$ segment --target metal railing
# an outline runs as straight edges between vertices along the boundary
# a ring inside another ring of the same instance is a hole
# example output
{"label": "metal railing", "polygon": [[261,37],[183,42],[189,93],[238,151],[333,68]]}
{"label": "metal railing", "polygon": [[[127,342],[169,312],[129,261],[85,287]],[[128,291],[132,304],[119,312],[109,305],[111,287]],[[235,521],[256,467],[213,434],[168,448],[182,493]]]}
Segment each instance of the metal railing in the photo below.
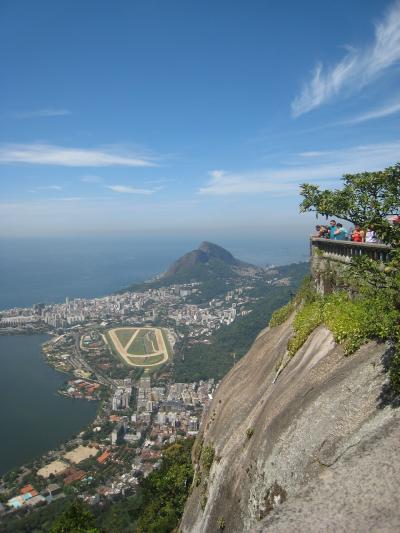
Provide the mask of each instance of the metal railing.
{"label": "metal railing", "polygon": [[311,255],[320,254],[324,257],[344,263],[350,263],[353,257],[362,256],[367,256],[376,261],[386,262],[390,260],[391,248],[390,246],[382,244],[366,243],[359,243],[351,241],[339,240],[333,240],[311,237],[310,241]]}

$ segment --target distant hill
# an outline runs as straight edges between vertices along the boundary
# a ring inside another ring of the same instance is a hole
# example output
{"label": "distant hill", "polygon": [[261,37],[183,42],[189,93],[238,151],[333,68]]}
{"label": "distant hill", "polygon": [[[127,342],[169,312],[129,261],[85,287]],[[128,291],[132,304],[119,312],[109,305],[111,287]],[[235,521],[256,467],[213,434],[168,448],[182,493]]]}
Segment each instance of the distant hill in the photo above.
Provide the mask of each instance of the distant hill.
{"label": "distant hill", "polygon": [[198,248],[184,255],[172,264],[168,270],[159,277],[159,280],[169,280],[173,279],[189,281],[189,279],[202,280],[212,275],[216,275],[221,277],[244,276],[250,276],[263,271],[262,268],[244,262],[237,259],[228,251],[222,247],[212,243],[204,241]]}

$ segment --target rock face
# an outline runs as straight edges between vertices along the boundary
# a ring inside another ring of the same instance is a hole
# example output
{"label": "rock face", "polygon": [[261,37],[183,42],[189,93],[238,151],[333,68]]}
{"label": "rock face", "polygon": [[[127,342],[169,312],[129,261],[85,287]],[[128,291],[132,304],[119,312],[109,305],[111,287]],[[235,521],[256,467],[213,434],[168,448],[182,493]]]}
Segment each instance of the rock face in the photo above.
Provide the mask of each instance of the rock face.
{"label": "rock face", "polygon": [[[389,350],[385,344],[369,343],[347,358],[325,328],[321,327],[316,330],[273,383],[277,367],[285,354],[287,341],[291,334],[291,319],[283,325],[261,333],[248,354],[233,368],[220,385],[202,425],[193,453],[198,469],[180,527],[185,533],[226,531],[230,532],[289,531],[400,531],[400,457],[398,453],[400,438],[400,412],[384,399],[383,391],[387,382],[384,366]],[[214,452],[214,461],[205,461],[205,450]]]}

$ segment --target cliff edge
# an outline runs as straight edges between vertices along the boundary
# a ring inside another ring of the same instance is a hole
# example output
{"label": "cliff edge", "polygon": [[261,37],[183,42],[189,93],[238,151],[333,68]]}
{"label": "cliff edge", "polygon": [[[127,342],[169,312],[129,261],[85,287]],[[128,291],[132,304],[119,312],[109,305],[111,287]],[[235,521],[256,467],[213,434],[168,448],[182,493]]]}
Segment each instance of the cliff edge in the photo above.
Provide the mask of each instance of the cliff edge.
{"label": "cliff edge", "polygon": [[282,325],[261,332],[248,354],[231,370],[221,383],[201,427],[193,453],[197,471],[179,530],[186,533],[227,531],[232,532],[269,531],[400,531],[400,525],[400,459],[397,448],[400,437],[400,411],[384,401],[383,394],[388,379],[384,366],[390,350],[387,345],[370,342],[346,358],[328,330],[321,326],[316,329],[273,384],[277,368],[286,351],[287,342],[292,333],[291,318]]}

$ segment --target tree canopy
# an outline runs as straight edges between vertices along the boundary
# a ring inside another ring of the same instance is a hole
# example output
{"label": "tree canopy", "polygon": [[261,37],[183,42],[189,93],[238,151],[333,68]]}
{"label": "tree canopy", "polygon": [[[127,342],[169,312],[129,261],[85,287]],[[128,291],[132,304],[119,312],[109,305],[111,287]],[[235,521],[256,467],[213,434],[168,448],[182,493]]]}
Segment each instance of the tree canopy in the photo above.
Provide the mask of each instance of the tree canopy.
{"label": "tree canopy", "polygon": [[85,506],[77,499],[66,511],[59,516],[52,526],[51,533],[99,533],[99,530],[95,526],[95,519],[93,515],[86,506]]}
{"label": "tree canopy", "polygon": [[400,245],[400,224],[392,225],[388,219],[389,215],[398,215],[400,211],[400,163],[396,164],[381,171],[352,174],[344,174],[343,179],[343,188],[334,190],[322,189],[317,185],[305,183],[301,185],[300,193],[304,198],[300,205],[300,212],[314,212],[326,216],[334,216],[365,227],[373,226],[378,236],[387,244]]}

